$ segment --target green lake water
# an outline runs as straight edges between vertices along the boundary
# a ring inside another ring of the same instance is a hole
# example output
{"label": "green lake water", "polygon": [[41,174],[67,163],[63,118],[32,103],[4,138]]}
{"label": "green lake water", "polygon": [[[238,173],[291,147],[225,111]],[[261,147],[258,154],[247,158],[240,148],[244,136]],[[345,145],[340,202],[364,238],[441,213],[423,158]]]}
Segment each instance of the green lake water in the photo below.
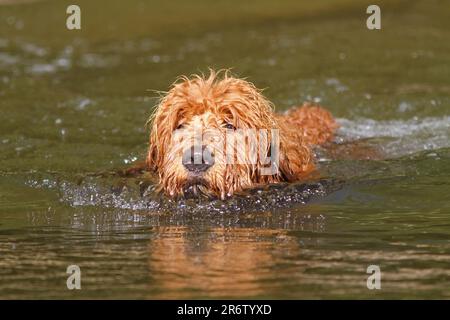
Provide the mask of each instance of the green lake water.
{"label": "green lake water", "polygon": [[[450,298],[450,1],[378,1],[382,14],[382,30],[367,30],[366,23],[368,1],[213,1],[131,1],[81,0],[82,30],[69,32],[65,27],[67,1],[19,1],[13,5],[0,0],[0,299],[97,298],[258,298],[296,299],[325,298]],[[123,178],[110,173],[144,158],[148,137],[146,122],[156,102],[156,91],[165,90],[179,75],[206,72],[209,68],[232,68],[233,72],[254,82],[281,111],[307,100],[321,103],[337,117],[340,124],[337,143],[358,139],[382,150],[386,157],[382,160],[331,160],[324,155],[318,157],[323,180],[306,184],[285,185],[223,201],[169,200],[149,190],[141,197],[139,179]],[[81,268],[81,290],[67,290],[67,266],[76,264]],[[381,290],[369,290],[366,285],[368,265],[378,265],[381,270]]]}

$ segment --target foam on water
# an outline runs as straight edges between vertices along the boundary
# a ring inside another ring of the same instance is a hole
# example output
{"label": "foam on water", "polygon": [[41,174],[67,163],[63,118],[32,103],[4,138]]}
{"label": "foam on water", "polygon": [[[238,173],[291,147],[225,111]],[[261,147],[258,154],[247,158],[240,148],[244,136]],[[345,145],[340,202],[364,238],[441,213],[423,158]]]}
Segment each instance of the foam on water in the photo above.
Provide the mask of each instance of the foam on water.
{"label": "foam on water", "polygon": [[170,199],[155,192],[155,185],[149,185],[142,189],[136,181],[129,181],[125,184],[118,184],[115,178],[103,180],[100,178],[94,177],[86,179],[81,183],[74,183],[67,181],[62,182],[58,187],[61,193],[61,200],[73,206],[101,206],[109,208],[115,208],[135,210],[144,210],[157,213],[169,212],[181,214],[188,213],[206,213],[210,215],[232,213],[253,213],[264,212],[268,210],[287,209],[296,205],[303,204],[316,197],[320,197],[340,188],[342,183],[336,180],[324,180],[308,183],[284,184],[268,186],[267,188],[254,190],[225,200],[214,199],[202,197],[195,198]]}
{"label": "foam on water", "polygon": [[420,136],[426,134],[434,134],[450,133],[450,116],[445,116],[441,118],[434,118],[430,117],[422,119],[414,118],[407,120],[396,120],[378,121],[370,119],[351,120],[345,119],[338,119],[339,125],[340,123],[339,133],[349,137],[356,138],[390,137],[403,137],[409,135],[413,135]]}
{"label": "foam on water", "polygon": [[376,143],[383,151],[390,158],[411,154],[425,150],[432,150],[450,147],[450,116],[442,117],[430,117],[421,119],[415,118],[407,120],[394,120],[378,121],[370,119],[349,120],[347,119],[338,119],[340,127],[338,133],[344,140],[371,139],[376,139]]}

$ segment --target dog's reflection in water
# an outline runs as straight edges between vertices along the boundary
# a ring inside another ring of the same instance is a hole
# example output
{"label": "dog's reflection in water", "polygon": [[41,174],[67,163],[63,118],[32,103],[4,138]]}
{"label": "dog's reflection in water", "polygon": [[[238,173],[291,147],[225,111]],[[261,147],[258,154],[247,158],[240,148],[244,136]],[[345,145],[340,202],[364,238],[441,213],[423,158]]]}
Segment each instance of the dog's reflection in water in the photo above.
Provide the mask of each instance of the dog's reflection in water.
{"label": "dog's reflection in water", "polygon": [[274,260],[277,260],[277,255],[298,252],[299,246],[295,239],[287,235],[287,230],[277,230],[246,228],[213,228],[206,231],[198,232],[185,227],[168,227],[161,229],[158,237],[151,242],[149,264],[153,285],[157,287],[161,293],[159,298],[186,298],[211,296],[224,298],[241,296],[258,297],[268,293],[268,289],[262,280],[273,276]]}

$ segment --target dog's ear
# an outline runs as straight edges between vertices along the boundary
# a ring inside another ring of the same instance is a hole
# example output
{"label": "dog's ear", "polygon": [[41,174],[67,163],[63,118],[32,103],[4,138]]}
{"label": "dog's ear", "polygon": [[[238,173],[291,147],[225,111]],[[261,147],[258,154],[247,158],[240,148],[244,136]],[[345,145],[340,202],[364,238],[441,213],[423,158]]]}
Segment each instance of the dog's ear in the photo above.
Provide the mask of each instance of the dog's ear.
{"label": "dog's ear", "polygon": [[171,119],[172,115],[170,115],[169,110],[167,106],[167,101],[163,100],[157,107],[154,113],[148,123],[151,127],[150,132],[149,142],[149,146],[146,159],[146,165],[149,170],[153,171],[157,171],[161,166],[164,160],[164,156],[166,149],[169,144],[172,130],[172,125],[173,119]]}
{"label": "dog's ear", "polygon": [[146,167],[150,170],[155,172],[158,168],[158,148],[155,137],[153,133],[153,127],[150,134],[148,153],[147,151],[146,163]]}
{"label": "dog's ear", "polygon": [[158,135],[156,131],[158,130],[157,126],[155,123],[154,118],[151,124],[150,135],[150,136],[147,154],[145,161],[148,170],[154,171],[158,170],[158,166],[159,160],[158,153],[162,151],[158,149],[157,137]]}
{"label": "dog's ear", "polygon": [[279,174],[283,179],[283,180],[291,182],[299,180],[306,176],[314,170],[314,165],[310,148],[296,140],[298,137],[290,137],[282,134],[279,150]]}

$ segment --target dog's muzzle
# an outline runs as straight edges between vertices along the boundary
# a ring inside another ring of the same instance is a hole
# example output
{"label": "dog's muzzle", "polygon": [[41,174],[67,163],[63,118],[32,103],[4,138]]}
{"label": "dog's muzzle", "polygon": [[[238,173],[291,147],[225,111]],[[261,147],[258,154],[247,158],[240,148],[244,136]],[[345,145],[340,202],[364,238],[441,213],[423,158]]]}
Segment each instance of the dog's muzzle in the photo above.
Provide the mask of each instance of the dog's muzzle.
{"label": "dog's muzzle", "polygon": [[214,165],[214,157],[210,150],[204,145],[203,146],[195,145],[185,151],[183,155],[182,162],[183,166],[191,173],[198,175],[203,173],[207,171],[210,167]]}

